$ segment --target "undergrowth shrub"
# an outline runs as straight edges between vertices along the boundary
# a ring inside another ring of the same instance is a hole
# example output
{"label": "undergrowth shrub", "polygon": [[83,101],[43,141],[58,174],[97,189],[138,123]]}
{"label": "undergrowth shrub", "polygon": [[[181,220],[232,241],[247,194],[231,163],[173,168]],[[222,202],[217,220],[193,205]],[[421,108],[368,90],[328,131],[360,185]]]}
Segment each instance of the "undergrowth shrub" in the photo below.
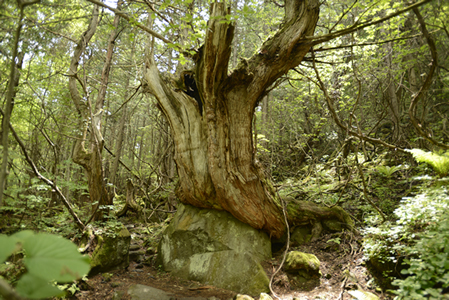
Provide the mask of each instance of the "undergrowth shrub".
{"label": "undergrowth shrub", "polygon": [[370,260],[374,259],[387,263],[397,263],[399,258],[404,258],[404,269],[401,273],[409,277],[394,280],[394,284],[399,288],[396,292],[399,299],[444,299],[439,296],[443,290],[449,286],[449,228],[449,222],[447,216],[449,212],[449,198],[447,188],[443,186],[424,189],[420,194],[413,197],[405,197],[395,211],[396,221],[391,221],[380,224],[376,215],[367,219],[368,226],[364,231],[365,238],[364,243],[365,257]]}
{"label": "undergrowth shrub", "polygon": [[405,250],[409,258],[404,261],[410,267],[401,272],[409,276],[401,280],[396,280],[392,283],[400,288],[397,290],[398,299],[448,299],[449,295],[443,296],[443,292],[449,293],[449,217],[445,216],[438,225],[427,231],[418,235],[419,239],[415,245]]}
{"label": "undergrowth shrub", "polygon": [[412,154],[416,161],[423,162],[427,163],[432,166],[437,173],[441,176],[445,176],[449,175],[449,151],[439,153],[427,152],[420,149],[412,149],[410,150],[406,150]]}

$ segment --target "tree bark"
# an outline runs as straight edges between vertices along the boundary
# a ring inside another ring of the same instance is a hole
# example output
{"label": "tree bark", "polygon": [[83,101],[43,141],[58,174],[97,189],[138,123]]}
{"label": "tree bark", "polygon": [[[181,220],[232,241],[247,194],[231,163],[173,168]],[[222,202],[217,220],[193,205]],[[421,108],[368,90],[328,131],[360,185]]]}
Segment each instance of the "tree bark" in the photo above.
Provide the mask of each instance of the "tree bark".
{"label": "tree bark", "polygon": [[[116,178],[118,169],[119,162],[122,154],[122,148],[125,135],[126,120],[128,119],[128,114],[127,109],[129,97],[128,93],[129,85],[129,79],[128,75],[125,79],[124,87],[125,91],[124,96],[124,103],[122,109],[120,121],[119,125],[117,129],[118,133],[117,134],[117,138],[115,146],[115,152],[116,156],[113,162],[111,174],[111,183],[117,186]],[[134,61],[134,55],[136,42],[133,41],[130,56],[130,61]]]}
{"label": "tree bark", "polygon": [[[205,42],[198,54],[195,70],[195,77],[200,99],[194,99],[176,88],[173,79],[161,76],[152,57],[147,65],[144,78],[149,90],[157,99],[169,121],[175,141],[175,156],[180,182],[177,194],[181,201],[198,207],[219,209],[228,211],[238,219],[256,228],[266,230],[272,237],[280,237],[286,229],[280,204],[276,199],[273,189],[260,168],[255,162],[252,135],[252,119],[256,105],[265,95],[268,88],[281,76],[299,64],[312,45],[304,37],[313,35],[319,12],[319,2],[315,0],[287,0],[285,7],[286,13],[283,27],[271,38],[266,41],[259,52],[247,60],[242,60],[232,74],[228,75],[228,67],[234,30],[233,24],[226,21],[226,16],[231,10],[222,3],[212,3]],[[203,111],[201,115],[197,101],[202,101]]]}
{"label": "tree bark", "polygon": [[21,69],[23,60],[23,54],[19,54],[19,46],[21,31],[23,26],[24,8],[29,5],[37,2],[34,1],[28,3],[17,0],[17,4],[20,11],[19,22],[15,32],[13,49],[13,53],[11,58],[10,73],[7,92],[5,102],[5,111],[2,118],[2,122],[1,141],[3,149],[2,158],[2,162],[0,172],[0,208],[3,204],[3,194],[6,184],[8,172],[7,168],[8,164],[9,148],[9,124],[14,104],[14,100],[16,92],[15,89],[18,85],[19,79],[18,69]]}
{"label": "tree bark", "polygon": [[[95,202],[93,220],[103,220],[103,211],[102,206],[111,205],[112,201],[108,194],[104,180],[102,161],[102,153],[104,142],[101,132],[101,119],[112,59],[114,44],[116,37],[116,29],[112,30],[110,34],[106,56],[106,60],[103,67],[98,95],[94,107],[86,90],[86,82],[82,80],[78,73],[78,67],[81,56],[90,40],[95,33],[99,20],[99,7],[95,5],[93,11],[93,15],[87,30],[83,34],[76,47],[71,61],[69,73],[69,90],[73,101],[77,109],[79,122],[79,131],[78,138],[75,143],[72,160],[83,167],[86,173],[88,181],[89,193],[91,204]],[[116,15],[114,19],[114,28],[117,28],[120,16]],[[81,82],[83,89],[83,96],[81,96],[78,90],[78,82]],[[91,132],[88,140],[88,128]],[[118,7],[121,5],[119,0]]]}

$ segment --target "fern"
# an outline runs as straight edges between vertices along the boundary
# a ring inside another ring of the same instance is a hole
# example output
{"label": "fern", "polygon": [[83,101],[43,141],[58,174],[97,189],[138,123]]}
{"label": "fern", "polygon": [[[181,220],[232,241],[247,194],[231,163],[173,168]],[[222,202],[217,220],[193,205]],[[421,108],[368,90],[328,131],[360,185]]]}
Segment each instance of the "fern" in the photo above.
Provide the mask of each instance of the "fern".
{"label": "fern", "polygon": [[432,166],[435,171],[441,176],[447,176],[449,173],[449,150],[444,153],[440,154],[429,152],[424,151],[420,149],[412,149],[410,150],[405,150],[412,154],[416,161],[423,162],[427,163]]}
{"label": "fern", "polygon": [[385,166],[377,166],[377,171],[385,177],[391,177],[393,173],[402,169],[402,166],[400,165],[398,166],[391,166],[393,167]]}

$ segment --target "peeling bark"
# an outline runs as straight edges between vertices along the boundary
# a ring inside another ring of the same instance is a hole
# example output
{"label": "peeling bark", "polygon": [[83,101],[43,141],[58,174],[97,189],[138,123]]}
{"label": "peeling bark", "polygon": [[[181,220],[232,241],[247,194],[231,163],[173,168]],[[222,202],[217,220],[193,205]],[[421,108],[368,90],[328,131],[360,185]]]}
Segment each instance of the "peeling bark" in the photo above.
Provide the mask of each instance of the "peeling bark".
{"label": "peeling bark", "polygon": [[182,91],[177,90],[173,79],[161,77],[152,57],[146,68],[144,79],[150,92],[156,97],[169,121],[174,136],[175,146],[175,158],[178,168],[180,183],[177,194],[181,201],[198,207],[219,209],[228,211],[238,219],[256,228],[266,230],[272,237],[280,237],[286,229],[280,204],[269,181],[265,177],[260,166],[255,163],[252,135],[252,120],[255,107],[265,94],[267,89],[280,77],[299,64],[312,45],[312,41],[304,41],[305,37],[313,35],[319,12],[319,2],[315,0],[294,0],[286,2],[286,13],[284,25],[276,34],[262,45],[260,52],[247,60],[242,60],[232,74],[228,75],[228,67],[234,33],[234,24],[225,21],[225,16],[230,13],[230,8],[223,3],[211,3],[210,18],[204,46],[200,49],[196,63],[195,78],[203,105],[204,113],[202,117],[194,99],[188,96]]}

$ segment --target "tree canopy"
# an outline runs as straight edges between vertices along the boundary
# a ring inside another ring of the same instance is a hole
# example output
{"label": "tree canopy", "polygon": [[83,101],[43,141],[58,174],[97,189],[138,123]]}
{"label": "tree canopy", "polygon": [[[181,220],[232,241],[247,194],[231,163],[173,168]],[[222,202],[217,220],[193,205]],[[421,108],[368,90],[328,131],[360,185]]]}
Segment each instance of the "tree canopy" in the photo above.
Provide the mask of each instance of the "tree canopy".
{"label": "tree canopy", "polygon": [[[39,1],[8,0],[0,2],[0,94],[2,101],[0,196],[1,231],[18,231],[23,226],[44,229],[50,223],[72,221],[81,233],[90,222],[103,222],[129,211],[145,212],[145,223],[156,216],[161,221],[176,209],[177,201],[199,207],[228,211],[236,218],[268,233],[270,237],[280,238],[288,226],[307,221],[301,211],[309,207],[284,199],[310,200],[351,210],[354,199],[363,198],[368,206],[363,208],[384,221],[394,217],[394,210],[406,195],[398,191],[394,201],[386,201],[387,195],[378,182],[391,186],[390,179],[412,166],[406,177],[423,171],[414,159],[434,168],[425,171],[440,177],[447,176],[449,72],[449,4],[444,1],[390,1],[246,0],[224,1],[184,0],[157,1],[43,0]],[[71,232],[70,227],[50,230]],[[337,216],[342,223],[348,223],[347,217]],[[314,218],[324,212],[313,210]]]}

